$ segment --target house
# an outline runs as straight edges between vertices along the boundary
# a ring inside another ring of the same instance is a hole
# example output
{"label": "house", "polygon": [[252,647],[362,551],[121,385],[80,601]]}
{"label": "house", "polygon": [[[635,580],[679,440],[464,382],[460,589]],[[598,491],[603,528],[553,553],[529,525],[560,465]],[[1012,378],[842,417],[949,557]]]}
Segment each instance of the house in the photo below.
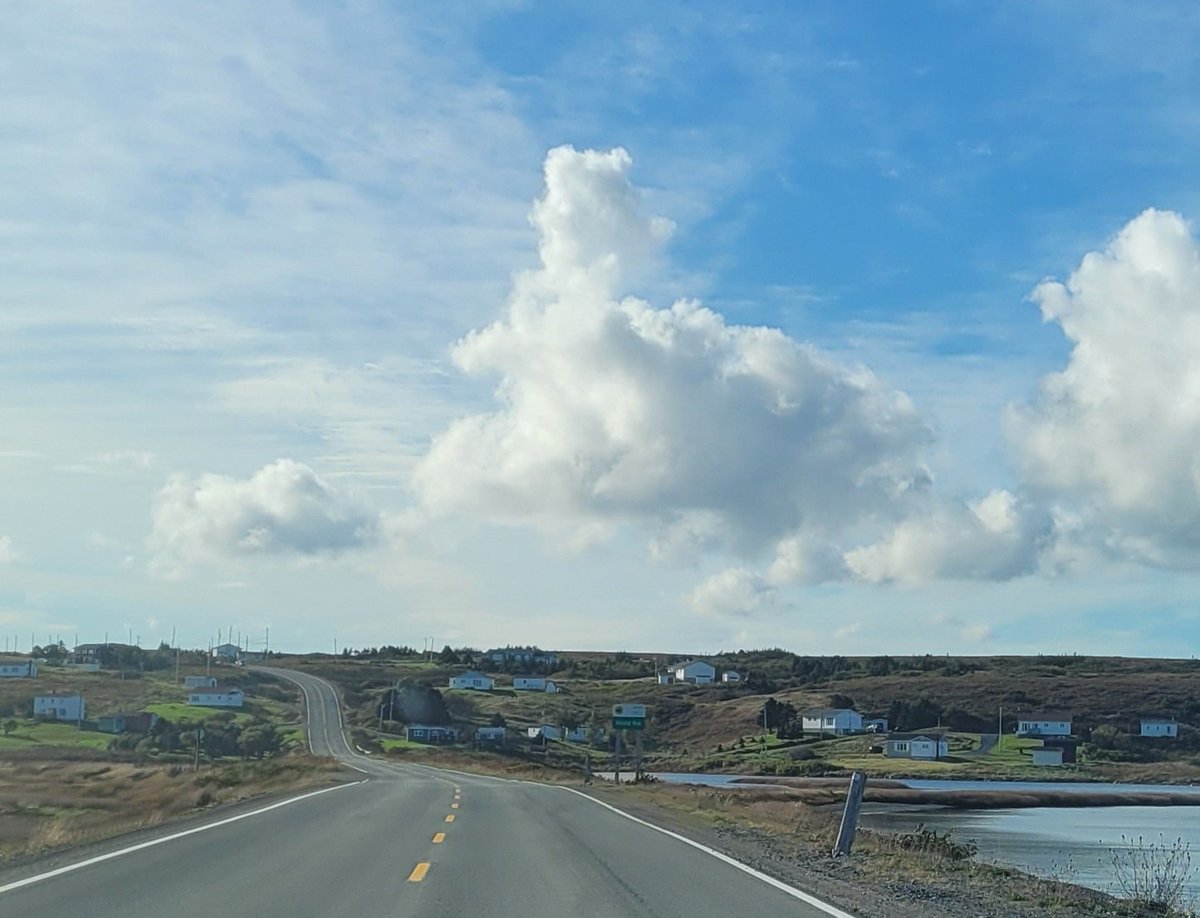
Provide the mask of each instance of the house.
{"label": "house", "polygon": [[218,682],[216,676],[206,675],[187,675],[183,677],[183,686],[186,688],[212,688],[217,686]]}
{"label": "house", "polygon": [[543,724],[538,726],[527,728],[527,737],[531,739],[554,740],[564,740],[572,742],[589,742],[589,731],[587,726],[581,725],[570,728],[564,728],[557,725]]}
{"label": "house", "polygon": [[675,679],[673,673],[669,672],[666,672],[657,674],[657,683],[660,685],[669,685],[674,683]]}
{"label": "house", "polygon": [[801,715],[803,732],[824,734],[843,735],[864,732],[864,724],[862,715],[853,709],[841,708],[806,709]]}
{"label": "house", "polygon": [[513,688],[517,691],[535,691],[544,692],[550,694],[557,693],[558,689],[555,682],[544,677],[528,676],[516,676],[513,680]]}
{"label": "house", "polygon": [[555,653],[542,650],[532,647],[513,647],[497,648],[487,651],[486,655],[492,662],[502,665],[517,664],[546,669],[554,668],[557,664],[557,657]]}
{"label": "house", "polygon": [[83,696],[79,694],[69,695],[52,694],[44,696],[35,696],[33,706],[33,714],[35,718],[51,720],[60,720],[78,722],[83,720],[86,715],[86,705]]}
{"label": "house", "polygon": [[1035,747],[1030,750],[1032,763],[1035,766],[1059,767],[1063,765],[1064,761],[1063,749],[1055,747]]}
{"label": "house", "polygon": [[196,688],[190,691],[187,702],[190,705],[200,706],[233,707],[242,707],[244,703],[244,693],[240,688],[215,686]]}
{"label": "house", "polygon": [[876,718],[868,718],[864,720],[864,728],[868,733],[885,734],[889,732],[889,720],[885,717],[878,717]]}
{"label": "house", "polygon": [[19,661],[8,661],[0,662],[0,677],[9,678],[32,678],[37,676],[38,669],[35,661],[30,659]]}
{"label": "house", "polygon": [[1178,734],[1178,723],[1172,718],[1148,718],[1142,717],[1140,724],[1140,737],[1165,737],[1176,738]]}
{"label": "house", "polygon": [[676,682],[696,684],[709,684],[715,681],[716,675],[716,669],[709,663],[699,660],[688,660],[681,663],[672,664],[670,671]]}
{"label": "house", "polygon": [[238,645],[230,643],[223,643],[212,648],[211,654],[213,657],[228,661],[234,661],[238,659],[241,653],[241,649]]}
{"label": "house", "polygon": [[1064,737],[1072,735],[1072,716],[1064,714],[1052,714],[1045,713],[1038,715],[1025,715],[1018,717],[1016,735],[1036,737],[1041,736],[1059,736]]}
{"label": "house", "polygon": [[729,684],[736,684],[742,681],[741,675],[735,671],[724,671],[721,676],[721,682]]}
{"label": "house", "polygon": [[77,644],[72,653],[72,659],[77,662],[103,662],[129,656],[137,648],[130,644],[108,642],[104,643],[91,643]]}
{"label": "house", "polygon": [[934,732],[926,733],[895,733],[888,736],[884,746],[884,754],[889,757],[925,760],[936,760],[948,757],[948,744],[945,736]]}
{"label": "house", "polygon": [[405,727],[405,737],[407,741],[429,744],[450,744],[458,741],[458,730],[453,727],[441,725],[411,724]]}
{"label": "house", "polygon": [[256,651],[244,650],[240,652],[238,659],[244,663],[258,663],[267,662],[268,656],[267,651]]}
{"label": "house", "polygon": [[158,721],[158,715],[146,712],[140,712],[131,714],[118,714],[103,716],[97,719],[97,728],[99,732],[116,734],[125,733],[148,733]]}
{"label": "house", "polygon": [[1077,760],[1077,748],[1079,741],[1073,737],[1047,737],[1042,740],[1042,748],[1047,749],[1057,749],[1062,751],[1062,764],[1074,764]]}
{"label": "house", "polygon": [[484,691],[491,691],[494,687],[494,680],[490,677],[477,671],[468,671],[457,676],[450,677],[448,686],[452,689],[468,689]]}
{"label": "house", "polygon": [[503,726],[478,727],[475,732],[475,741],[480,744],[499,745],[504,745],[507,737],[507,728]]}

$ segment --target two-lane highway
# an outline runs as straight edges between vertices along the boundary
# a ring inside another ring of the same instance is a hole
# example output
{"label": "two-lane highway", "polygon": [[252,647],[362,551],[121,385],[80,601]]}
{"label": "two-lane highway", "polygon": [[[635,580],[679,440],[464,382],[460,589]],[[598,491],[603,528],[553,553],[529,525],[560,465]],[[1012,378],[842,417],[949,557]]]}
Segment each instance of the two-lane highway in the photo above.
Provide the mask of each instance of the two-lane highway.
{"label": "two-lane highway", "polygon": [[398,766],[358,754],[345,740],[336,692],[326,682],[302,673],[280,673],[297,682],[305,693],[311,746],[316,753],[333,755],[366,773],[362,782],[13,888],[0,879],[0,916],[71,915],[84,903],[90,918],[214,918],[416,916],[447,918],[476,914],[517,918],[558,918],[566,913],[604,918],[719,915],[754,912],[812,918],[843,913],[685,840],[643,824],[570,789],[413,766]]}

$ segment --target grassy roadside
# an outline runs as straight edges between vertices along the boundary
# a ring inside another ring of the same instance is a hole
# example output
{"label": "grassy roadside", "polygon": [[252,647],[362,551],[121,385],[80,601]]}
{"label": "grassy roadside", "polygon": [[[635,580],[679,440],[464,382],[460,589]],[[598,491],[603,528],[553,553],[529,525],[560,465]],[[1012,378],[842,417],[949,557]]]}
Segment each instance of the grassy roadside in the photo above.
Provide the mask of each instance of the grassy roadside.
{"label": "grassy roadside", "polygon": [[103,840],[137,830],[157,826],[213,808],[267,795],[283,795],[332,785],[344,780],[343,770],[332,760],[296,755],[264,760],[202,766],[197,772],[181,765],[97,760],[73,761],[68,758],[17,759],[0,763],[0,867],[64,848]]}
{"label": "grassy roadside", "polygon": [[652,783],[618,788],[611,785],[596,785],[588,792],[624,810],[675,826],[762,870],[831,898],[864,918],[918,915],[933,918],[962,915],[1037,918],[1052,916],[1169,916],[1177,913],[1127,902],[1089,889],[975,861],[970,844],[928,831],[898,835],[860,830],[852,856],[835,860],[830,855],[840,816],[839,806],[817,806],[786,796]]}

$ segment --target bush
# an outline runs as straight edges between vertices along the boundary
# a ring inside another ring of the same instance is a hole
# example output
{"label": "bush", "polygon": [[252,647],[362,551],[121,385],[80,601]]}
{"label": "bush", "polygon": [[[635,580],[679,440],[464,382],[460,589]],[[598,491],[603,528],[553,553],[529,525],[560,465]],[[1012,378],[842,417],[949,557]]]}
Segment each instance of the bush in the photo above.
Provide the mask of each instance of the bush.
{"label": "bush", "polygon": [[1113,890],[1115,895],[1149,908],[1164,911],[1182,911],[1191,906],[1191,898],[1186,891],[1193,872],[1189,844],[1180,838],[1169,844],[1160,836],[1157,843],[1148,843],[1140,836],[1135,840],[1122,836],[1122,847],[1110,851],[1113,874]]}
{"label": "bush", "polygon": [[913,832],[897,834],[892,838],[892,844],[903,850],[924,853],[956,861],[967,860],[975,856],[978,849],[974,841],[958,842],[953,840],[950,833],[940,834],[935,830],[929,829],[919,824]]}

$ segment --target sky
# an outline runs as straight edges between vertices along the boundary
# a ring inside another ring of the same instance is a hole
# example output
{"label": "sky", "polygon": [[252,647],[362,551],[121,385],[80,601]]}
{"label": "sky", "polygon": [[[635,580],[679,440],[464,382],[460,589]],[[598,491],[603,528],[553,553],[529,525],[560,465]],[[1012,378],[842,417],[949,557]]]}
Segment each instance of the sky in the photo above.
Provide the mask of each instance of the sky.
{"label": "sky", "polygon": [[219,635],[293,651],[394,644],[713,652],[775,645],[806,654],[1056,653],[1192,656],[1200,629],[1200,182],[1200,11],[1191,3],[718,4],[260,2],[67,4],[50,0],[11,11],[0,37],[0,629],[5,648],[110,638],[202,646]]}

